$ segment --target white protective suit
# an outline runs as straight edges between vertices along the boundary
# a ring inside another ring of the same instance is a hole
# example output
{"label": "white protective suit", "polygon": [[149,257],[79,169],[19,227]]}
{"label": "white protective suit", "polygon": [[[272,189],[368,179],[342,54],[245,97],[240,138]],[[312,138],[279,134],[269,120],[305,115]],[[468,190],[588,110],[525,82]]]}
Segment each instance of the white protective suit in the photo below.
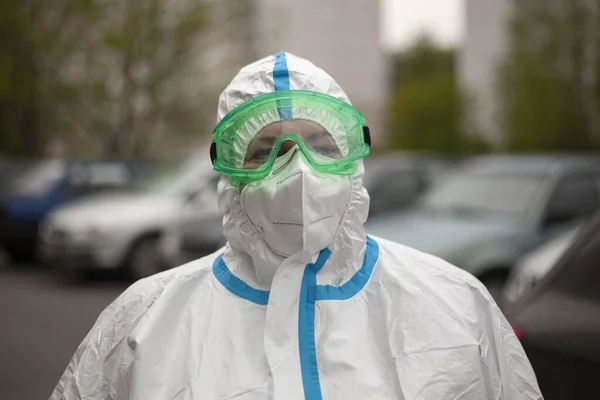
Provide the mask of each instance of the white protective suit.
{"label": "white protective suit", "polygon": [[[473,276],[433,256],[375,237],[367,237],[363,225],[367,217],[369,197],[362,185],[363,165],[351,179],[351,188],[343,216],[328,248],[319,252],[301,251],[285,259],[273,251],[258,233],[240,204],[239,188],[232,187],[224,177],[219,186],[220,202],[228,244],[220,251],[189,264],[136,282],[104,310],[78,349],[52,395],[50,400],[152,400],[208,400],[227,399],[324,400],[410,399],[517,400],[542,398],[532,368],[512,329],[484,287]],[[307,61],[282,52],[243,68],[219,99],[219,118],[249,98],[274,90],[273,65],[285,65],[287,73],[276,75],[288,79],[288,87],[323,92],[347,101],[346,95],[330,76]]]}

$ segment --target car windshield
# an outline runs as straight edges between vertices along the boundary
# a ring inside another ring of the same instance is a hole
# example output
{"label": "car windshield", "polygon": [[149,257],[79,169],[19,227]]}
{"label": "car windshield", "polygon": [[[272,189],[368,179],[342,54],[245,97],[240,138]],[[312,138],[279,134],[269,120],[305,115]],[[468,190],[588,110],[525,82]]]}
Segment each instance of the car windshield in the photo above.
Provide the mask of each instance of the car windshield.
{"label": "car windshield", "polygon": [[59,181],[66,176],[66,166],[64,162],[59,160],[50,160],[37,163],[25,171],[22,175],[18,177],[12,182],[10,192],[17,195],[28,196],[38,196],[47,192]]}
{"label": "car windshield", "polygon": [[532,175],[515,175],[466,173],[462,172],[453,175],[436,187],[423,198],[421,205],[424,210],[446,213],[477,214],[499,214],[505,216],[517,217],[523,214],[532,200],[543,179],[542,176]]}

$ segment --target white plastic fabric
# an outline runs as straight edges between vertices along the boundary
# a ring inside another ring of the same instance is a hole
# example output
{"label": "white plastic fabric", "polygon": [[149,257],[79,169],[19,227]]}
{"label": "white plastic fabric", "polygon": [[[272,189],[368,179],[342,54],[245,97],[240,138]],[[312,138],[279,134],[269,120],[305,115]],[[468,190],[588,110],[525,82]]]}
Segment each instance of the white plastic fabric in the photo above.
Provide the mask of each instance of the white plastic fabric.
{"label": "white plastic fabric", "polygon": [[[209,400],[214,399],[259,400],[326,400],[407,399],[517,400],[542,398],[533,372],[521,346],[504,317],[483,286],[469,274],[427,254],[378,238],[367,238],[363,227],[370,199],[362,185],[363,165],[351,179],[351,194],[330,247],[314,254],[305,250],[284,259],[267,246],[239,205],[239,190],[223,179],[219,187],[227,246],[211,256],[136,282],[104,311],[78,349],[50,399]],[[223,95],[219,110],[221,116],[242,100],[274,89],[272,80],[264,69],[254,72],[248,66]],[[289,72],[292,86],[300,84],[324,91],[337,86],[310,64],[302,62],[296,73]]]}

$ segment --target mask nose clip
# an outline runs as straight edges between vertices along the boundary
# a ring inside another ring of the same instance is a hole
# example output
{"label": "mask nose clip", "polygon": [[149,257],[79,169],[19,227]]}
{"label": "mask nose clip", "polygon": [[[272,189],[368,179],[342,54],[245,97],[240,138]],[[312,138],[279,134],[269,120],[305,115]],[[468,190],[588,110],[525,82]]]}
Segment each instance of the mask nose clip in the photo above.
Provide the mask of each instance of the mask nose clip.
{"label": "mask nose clip", "polygon": [[296,158],[302,156],[300,154],[301,152],[297,144],[293,147],[283,155],[277,158],[273,166],[271,174],[272,176],[276,176],[290,164],[295,161]]}

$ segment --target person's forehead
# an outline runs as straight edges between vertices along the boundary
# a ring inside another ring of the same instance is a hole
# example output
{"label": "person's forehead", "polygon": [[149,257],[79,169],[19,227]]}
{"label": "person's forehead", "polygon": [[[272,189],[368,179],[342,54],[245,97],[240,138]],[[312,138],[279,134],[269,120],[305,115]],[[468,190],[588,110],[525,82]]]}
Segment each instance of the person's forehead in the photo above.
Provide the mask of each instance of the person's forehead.
{"label": "person's forehead", "polygon": [[284,133],[297,133],[301,134],[306,133],[326,132],[326,129],[319,124],[312,121],[301,119],[294,119],[290,120],[284,120],[275,122],[268,125],[261,129],[258,134],[262,136],[267,135],[278,135]]}

